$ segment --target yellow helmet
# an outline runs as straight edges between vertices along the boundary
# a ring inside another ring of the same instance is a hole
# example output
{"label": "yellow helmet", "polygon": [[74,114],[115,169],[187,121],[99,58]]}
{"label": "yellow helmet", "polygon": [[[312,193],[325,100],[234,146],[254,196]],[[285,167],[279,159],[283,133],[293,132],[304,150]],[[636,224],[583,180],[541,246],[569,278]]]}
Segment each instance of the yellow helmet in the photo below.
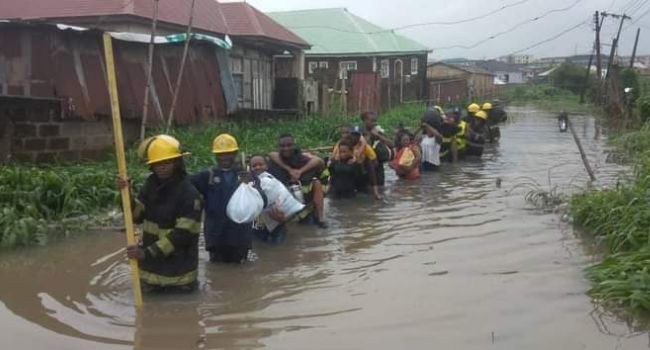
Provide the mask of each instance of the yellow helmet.
{"label": "yellow helmet", "polygon": [[488,117],[486,112],[482,110],[480,110],[473,115],[476,117],[485,120],[487,120],[487,116]]}
{"label": "yellow helmet", "polygon": [[228,134],[219,134],[213,141],[212,152],[217,154],[235,152],[239,150],[238,144],[236,139],[232,135]]}
{"label": "yellow helmet", "polygon": [[493,108],[491,103],[487,102],[483,104],[482,109],[485,110],[491,110]]}
{"label": "yellow helmet", "polygon": [[181,152],[180,142],[172,136],[162,134],[148,138],[143,141],[138,148],[138,155],[145,160],[147,165],[151,165],[158,162],[177,158],[191,154]]}
{"label": "yellow helmet", "polygon": [[475,103],[471,103],[467,108],[468,112],[472,113],[476,113],[477,112],[481,109],[479,105]]}

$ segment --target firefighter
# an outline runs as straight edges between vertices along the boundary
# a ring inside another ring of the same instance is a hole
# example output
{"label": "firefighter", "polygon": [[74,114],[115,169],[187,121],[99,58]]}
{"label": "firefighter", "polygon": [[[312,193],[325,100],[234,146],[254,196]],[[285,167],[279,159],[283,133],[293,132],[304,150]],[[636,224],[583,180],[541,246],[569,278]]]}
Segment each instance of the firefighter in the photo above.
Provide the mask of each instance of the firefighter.
{"label": "firefighter", "polygon": [[241,264],[249,261],[252,251],[253,228],[251,224],[239,224],[230,219],[226,214],[227,204],[239,185],[244,175],[236,160],[239,150],[237,140],[230,134],[220,134],[213,139],[212,152],[216,157],[217,162],[216,166],[198,173],[191,176],[191,181],[205,200],[205,226],[204,233],[206,249],[209,253],[211,262],[217,262]]}
{"label": "firefighter", "polygon": [[[133,214],[134,222],[142,225],[143,234],[139,245],[127,246],[127,257],[138,260],[143,291],[148,292],[177,291],[186,292],[193,291],[197,287],[198,239],[201,227],[202,202],[200,195],[188,179],[184,164],[183,157],[190,154],[181,152],[180,143],[173,137],[166,135],[158,135],[143,141],[139,148],[139,152],[151,169],[151,173],[133,202]],[[128,180],[118,178],[118,187],[123,188],[129,185]]]}

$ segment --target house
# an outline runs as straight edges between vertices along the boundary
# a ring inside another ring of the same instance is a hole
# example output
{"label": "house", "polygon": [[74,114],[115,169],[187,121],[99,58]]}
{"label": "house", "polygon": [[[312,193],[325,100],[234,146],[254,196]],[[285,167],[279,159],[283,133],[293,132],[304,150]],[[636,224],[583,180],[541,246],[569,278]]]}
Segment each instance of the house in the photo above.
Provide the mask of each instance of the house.
{"label": "house", "polygon": [[[120,104],[127,142],[138,137],[142,117],[149,40],[153,13],[153,2],[146,0],[58,0],[54,6],[50,0],[32,0],[29,7],[16,0],[0,1],[0,133],[4,142],[0,142],[0,161],[9,157],[29,161],[75,160],[100,157],[112,146],[111,113],[106,81],[101,35],[105,30],[113,36]],[[271,58],[275,53],[293,50],[300,58],[302,49],[309,45],[254,9],[246,6],[246,16],[239,16],[236,11],[213,0],[195,0],[193,35],[181,83],[174,118],[175,124],[193,124],[222,118],[239,108],[270,108],[274,85]],[[157,43],[154,58],[149,110],[147,117],[147,125],[159,124],[167,118],[183,52],[184,35],[173,35],[186,32],[190,11],[190,1],[160,1]],[[255,30],[240,26],[241,22],[255,23]],[[290,63],[302,68],[302,63],[295,60]],[[233,74],[230,65],[241,68]],[[227,36],[233,32],[234,46]],[[241,82],[237,90],[234,85],[237,81]]]}
{"label": "house", "polygon": [[[347,104],[349,113],[365,110],[387,109],[404,102],[422,99],[426,94],[426,69],[427,55],[431,50],[420,44],[391,30],[387,30],[351,13],[343,8],[309,10],[268,13],[271,17],[311,44],[311,49],[305,51],[305,63],[304,72],[305,78],[317,81],[320,85],[321,92],[331,89],[335,92],[347,93]],[[279,75],[286,75],[291,72],[279,61],[275,71]],[[323,96],[324,103],[329,98]]]}
{"label": "house", "polygon": [[497,78],[507,84],[524,84],[527,80],[527,75],[524,71],[521,65],[512,64],[495,60],[488,60],[486,61],[475,61],[475,65],[493,74]]}
{"label": "house", "polygon": [[[228,29],[228,33],[233,39],[233,47],[230,54],[230,62],[239,109],[270,110],[274,108],[275,75],[273,70],[274,64],[274,56],[281,55],[285,52],[294,53],[297,58],[304,59],[301,51],[311,48],[309,44],[292,32],[282,26],[271,18],[245,2],[235,2],[231,3],[222,3],[221,7]],[[292,67],[296,66],[295,62],[291,62]],[[299,96],[296,90],[293,95]],[[302,68],[302,61],[298,66]]]}
{"label": "house", "polygon": [[532,55],[527,55],[523,54],[525,55],[512,55],[502,56],[497,59],[498,61],[511,64],[524,65],[531,64],[534,60],[534,59]]}
{"label": "house", "polygon": [[441,62],[437,62],[428,65],[426,74],[429,86],[429,94],[428,99],[440,104],[446,104],[462,102],[466,100],[471,100],[484,99],[491,96],[495,93],[494,74],[491,73],[479,67],[467,65],[463,66],[454,65]]}

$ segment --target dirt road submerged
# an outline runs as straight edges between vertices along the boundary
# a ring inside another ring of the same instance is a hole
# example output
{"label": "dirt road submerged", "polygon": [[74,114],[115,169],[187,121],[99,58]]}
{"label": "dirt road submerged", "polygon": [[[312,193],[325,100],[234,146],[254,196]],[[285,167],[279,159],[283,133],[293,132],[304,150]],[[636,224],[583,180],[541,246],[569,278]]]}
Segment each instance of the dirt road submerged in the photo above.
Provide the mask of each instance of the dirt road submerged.
{"label": "dirt road submerged", "polygon": [[[3,342],[15,349],[246,349],[264,347],[275,349],[433,349],[639,349],[648,348],[648,332],[633,333],[626,325],[595,310],[585,292],[589,288],[581,270],[591,261],[569,227],[559,221],[558,214],[542,214],[526,205],[521,191],[508,191],[520,183],[536,181],[548,189],[549,168],[552,183],[566,190],[587,180],[570,133],[559,133],[554,115],[527,109],[512,109],[513,122],[502,128],[503,141],[487,150],[483,160],[446,166],[438,173],[424,175],[420,182],[407,183],[391,179],[385,205],[367,198],[329,203],[330,230],[294,227],[286,243],[278,246],[255,244],[259,261],[245,266],[210,265],[202,254],[200,265],[201,291],[192,295],[146,297],[146,308],[136,317],[132,304],[128,269],[122,248],[124,237],[116,232],[100,232],[77,237],[47,247],[4,253],[0,258],[0,326]],[[602,183],[613,183],[621,168],[605,163],[604,140],[595,138],[594,119],[576,117],[573,122]]]}

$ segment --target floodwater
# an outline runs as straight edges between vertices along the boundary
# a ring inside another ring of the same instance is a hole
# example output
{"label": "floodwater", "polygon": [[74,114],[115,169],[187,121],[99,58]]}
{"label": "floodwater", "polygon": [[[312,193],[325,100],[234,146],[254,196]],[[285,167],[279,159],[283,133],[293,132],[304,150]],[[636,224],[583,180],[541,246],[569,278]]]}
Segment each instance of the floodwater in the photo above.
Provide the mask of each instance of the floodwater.
{"label": "floodwater", "polygon": [[[630,329],[625,323],[596,309],[585,294],[589,286],[581,271],[593,261],[557,213],[543,213],[526,204],[521,184],[536,182],[545,190],[551,184],[567,191],[585,184],[586,175],[570,133],[560,133],[553,115],[528,109],[511,109],[511,122],[502,127],[503,141],[485,153],[483,160],[447,166],[437,174],[425,174],[419,182],[407,183],[391,179],[385,204],[364,197],[351,201],[328,202],[329,231],[295,226],[284,245],[275,246],[256,244],[257,262],[243,266],[211,265],[203,253],[200,265],[201,290],[193,295],[146,297],[144,310],[135,315],[122,233],[107,231],[82,235],[44,247],[5,253],[0,258],[0,333],[4,349],[249,349],[266,347],[277,349],[648,349],[649,333]],[[622,168],[605,162],[605,147],[592,118],[576,117],[574,123],[601,184],[614,183]]]}

